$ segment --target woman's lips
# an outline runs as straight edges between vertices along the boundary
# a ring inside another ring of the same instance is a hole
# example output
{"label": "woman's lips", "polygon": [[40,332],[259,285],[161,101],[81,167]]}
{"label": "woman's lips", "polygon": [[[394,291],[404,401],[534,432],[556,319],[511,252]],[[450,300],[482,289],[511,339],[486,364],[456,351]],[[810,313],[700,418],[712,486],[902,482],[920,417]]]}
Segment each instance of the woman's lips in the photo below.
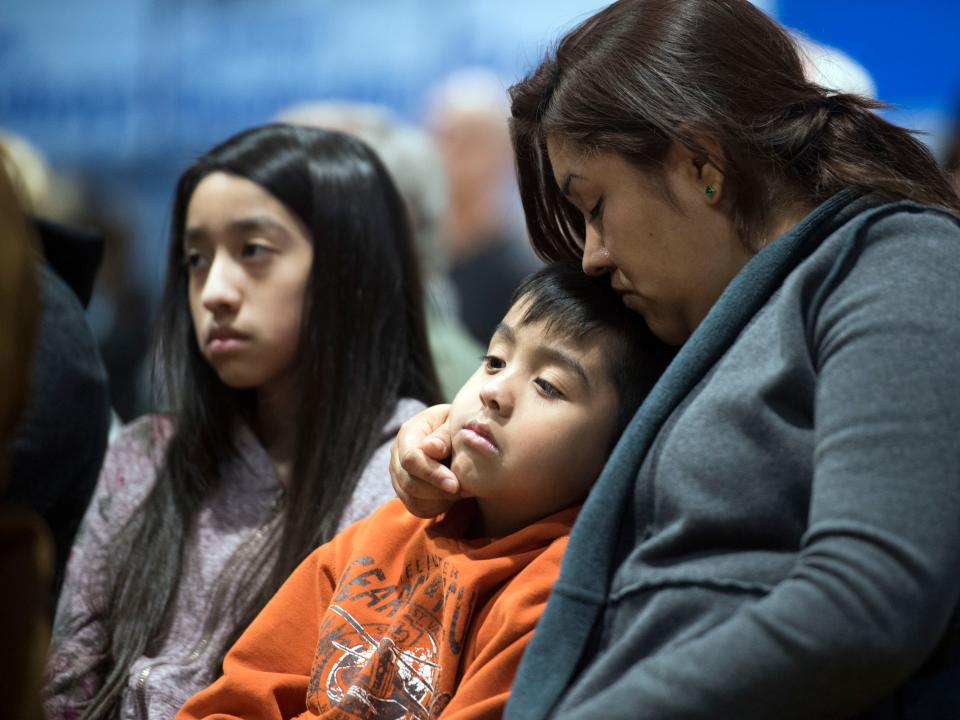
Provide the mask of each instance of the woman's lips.
{"label": "woman's lips", "polygon": [[463,426],[460,433],[463,441],[470,446],[487,453],[494,454],[500,454],[500,450],[492,433],[489,427],[483,423],[472,421]]}
{"label": "woman's lips", "polygon": [[635,310],[639,310],[642,304],[642,297],[632,289],[613,286],[611,287],[619,297],[621,301],[628,309]]}

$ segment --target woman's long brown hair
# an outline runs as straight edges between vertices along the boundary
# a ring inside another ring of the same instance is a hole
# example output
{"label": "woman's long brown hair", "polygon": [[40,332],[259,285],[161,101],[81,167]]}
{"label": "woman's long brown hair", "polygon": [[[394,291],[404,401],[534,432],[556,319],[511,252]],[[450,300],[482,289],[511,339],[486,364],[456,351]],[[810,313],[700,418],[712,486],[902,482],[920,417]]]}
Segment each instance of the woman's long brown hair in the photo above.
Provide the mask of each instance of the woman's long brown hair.
{"label": "woman's long brown hair", "polygon": [[[882,103],[849,93],[835,94],[807,80],[797,45],[784,29],[746,0],[619,0],[582,23],[563,38],[556,49],[526,79],[511,88],[513,135],[521,194],[533,245],[544,258],[557,259],[581,255],[584,219],[561,195],[552,175],[546,151],[546,137],[552,133],[584,150],[616,152],[642,169],[656,173],[672,142],[681,142],[723,171],[733,219],[741,239],[753,248],[762,245],[773,211],[784,206],[814,205],[844,188],[858,188],[896,198],[905,198],[960,213],[960,199],[926,147],[904,129],[887,122],[874,112]],[[704,139],[722,148],[722,158],[710,154]]]}

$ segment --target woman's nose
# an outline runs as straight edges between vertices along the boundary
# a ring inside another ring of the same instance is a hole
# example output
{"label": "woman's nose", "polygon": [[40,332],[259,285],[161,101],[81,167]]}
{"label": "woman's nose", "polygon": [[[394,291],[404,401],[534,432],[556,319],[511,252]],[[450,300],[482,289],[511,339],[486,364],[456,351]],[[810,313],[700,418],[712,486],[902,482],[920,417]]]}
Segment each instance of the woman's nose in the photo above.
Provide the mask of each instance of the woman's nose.
{"label": "woman's nose", "polygon": [[612,261],[599,233],[588,224],[585,235],[584,249],[582,259],[582,267],[585,274],[593,276],[598,276],[610,271],[613,267]]}
{"label": "woman's nose", "polygon": [[511,388],[511,380],[508,374],[501,371],[484,384],[480,391],[480,398],[482,403],[490,412],[503,417],[507,417],[512,413],[513,405],[513,392]]}

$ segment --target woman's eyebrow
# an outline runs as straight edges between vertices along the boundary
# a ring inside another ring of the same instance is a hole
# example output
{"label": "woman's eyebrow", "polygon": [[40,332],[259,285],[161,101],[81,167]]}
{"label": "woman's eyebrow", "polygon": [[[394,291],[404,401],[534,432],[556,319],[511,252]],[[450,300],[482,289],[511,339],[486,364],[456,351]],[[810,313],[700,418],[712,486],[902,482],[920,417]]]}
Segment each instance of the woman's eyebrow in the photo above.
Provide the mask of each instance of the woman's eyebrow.
{"label": "woman's eyebrow", "polygon": [[561,192],[565,197],[569,197],[570,193],[570,185],[573,179],[584,180],[584,177],[575,173],[567,173],[564,177],[563,182],[559,184]]}

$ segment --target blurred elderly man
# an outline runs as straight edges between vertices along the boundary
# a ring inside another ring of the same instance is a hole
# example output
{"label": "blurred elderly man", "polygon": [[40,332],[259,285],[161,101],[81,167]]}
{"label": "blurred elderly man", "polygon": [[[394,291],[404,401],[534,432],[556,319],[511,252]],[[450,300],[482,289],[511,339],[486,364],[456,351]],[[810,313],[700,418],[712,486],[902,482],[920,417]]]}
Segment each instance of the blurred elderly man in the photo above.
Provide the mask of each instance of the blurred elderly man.
{"label": "blurred elderly man", "polygon": [[431,89],[427,103],[426,122],[442,155],[450,186],[450,206],[446,223],[446,234],[451,254],[451,278],[461,298],[461,314],[472,335],[485,344],[510,305],[510,298],[520,280],[540,265],[529,248],[519,207],[513,157],[508,128],[509,106],[504,83],[486,69],[468,68],[456,71]]}
{"label": "blurred elderly man", "polygon": [[450,400],[476,369],[485,344],[481,347],[469,334],[458,316],[458,296],[448,277],[449,255],[443,227],[448,205],[446,180],[441,159],[430,137],[418,129],[400,122],[385,108],[367,104],[343,102],[313,102],[290,108],[279,115],[278,121],[337,130],[353,134],[368,144],[381,158],[407,205],[425,288],[428,339],[444,395]]}

